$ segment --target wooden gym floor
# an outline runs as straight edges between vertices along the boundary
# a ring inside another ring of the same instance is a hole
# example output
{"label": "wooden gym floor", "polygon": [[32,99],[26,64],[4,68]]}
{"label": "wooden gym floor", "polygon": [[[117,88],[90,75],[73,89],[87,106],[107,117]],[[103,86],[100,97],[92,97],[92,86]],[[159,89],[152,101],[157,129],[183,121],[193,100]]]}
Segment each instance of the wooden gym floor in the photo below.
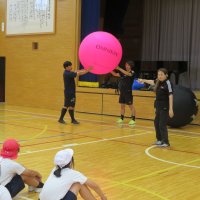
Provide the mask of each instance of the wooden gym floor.
{"label": "wooden gym floor", "polygon": [[[17,161],[28,167],[40,171],[45,181],[53,166],[53,157],[58,150],[69,147],[75,149],[75,168],[98,183],[106,194],[109,200],[174,200],[200,200],[200,126],[189,126],[179,129],[169,129],[169,133],[171,145],[170,149],[156,147],[151,145],[155,139],[155,135],[152,121],[147,121],[137,120],[137,124],[133,127],[130,127],[126,124],[120,127],[115,122],[117,118],[111,117],[76,113],[76,118],[82,123],[79,125],[72,125],[69,123],[64,125],[57,123],[59,111],[46,110],[21,107],[17,107],[0,104],[0,138],[1,142],[10,137],[15,138],[20,141],[21,147],[20,155]],[[28,193],[26,188],[14,199],[38,200],[38,193]],[[69,122],[69,118],[67,113],[67,121]]]}

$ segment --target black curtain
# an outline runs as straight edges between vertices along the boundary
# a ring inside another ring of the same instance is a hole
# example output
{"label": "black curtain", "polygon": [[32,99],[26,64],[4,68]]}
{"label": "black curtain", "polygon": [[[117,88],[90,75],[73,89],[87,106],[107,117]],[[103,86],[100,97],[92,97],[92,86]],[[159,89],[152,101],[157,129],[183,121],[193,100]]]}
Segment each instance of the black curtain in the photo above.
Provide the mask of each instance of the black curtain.
{"label": "black curtain", "polygon": [[105,8],[104,25],[104,31],[108,32],[114,35],[115,35],[118,39],[120,35],[123,34],[123,21],[128,7],[129,3],[130,0],[107,0],[105,4]]}
{"label": "black curtain", "polygon": [[188,72],[183,76],[182,85],[189,87],[193,89],[200,89],[200,47],[199,43],[200,39],[200,0],[145,0],[144,7],[144,17],[143,36],[142,59],[144,61],[186,61],[188,64]]}

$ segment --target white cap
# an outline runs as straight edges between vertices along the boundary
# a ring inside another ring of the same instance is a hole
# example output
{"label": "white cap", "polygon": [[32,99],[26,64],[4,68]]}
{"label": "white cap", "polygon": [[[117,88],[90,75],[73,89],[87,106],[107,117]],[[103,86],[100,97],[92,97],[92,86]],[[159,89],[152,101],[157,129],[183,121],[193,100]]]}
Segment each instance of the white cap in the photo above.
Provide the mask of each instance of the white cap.
{"label": "white cap", "polygon": [[70,162],[72,159],[74,152],[72,149],[66,149],[64,150],[58,151],[55,156],[54,159],[54,164],[60,167],[61,168],[65,166],[70,163]]}

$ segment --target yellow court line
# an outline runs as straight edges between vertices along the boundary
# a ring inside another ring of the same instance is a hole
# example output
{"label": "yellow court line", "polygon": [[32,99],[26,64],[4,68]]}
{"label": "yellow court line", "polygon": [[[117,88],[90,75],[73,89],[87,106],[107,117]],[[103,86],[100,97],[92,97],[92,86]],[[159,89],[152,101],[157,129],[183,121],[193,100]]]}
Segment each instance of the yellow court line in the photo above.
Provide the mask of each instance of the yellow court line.
{"label": "yellow court line", "polygon": [[168,198],[164,197],[157,193],[146,189],[144,188],[133,185],[128,184],[124,183],[120,184],[123,185],[124,185],[124,186],[132,188],[146,193],[159,198],[163,200],[170,200]]}
{"label": "yellow court line", "polygon": [[46,132],[48,128],[48,125],[45,125],[44,129],[38,134],[28,139],[31,140],[32,140],[40,136]]}
{"label": "yellow court line", "polygon": [[33,136],[33,137],[28,138],[28,140],[24,141],[22,141],[23,143],[28,142],[37,138],[42,135],[47,131],[48,127],[48,125],[45,125],[44,129],[39,133],[38,134]]}
{"label": "yellow court line", "polygon": [[[171,170],[175,169],[182,166],[179,165],[176,165],[168,168],[164,168],[166,169],[156,171],[145,175],[141,176],[135,178],[124,182],[125,184],[133,181],[139,180],[145,178],[150,177],[154,175],[158,175],[157,174],[165,172]],[[196,159],[182,164],[186,164],[184,165],[189,164],[199,161],[200,161],[200,157],[199,159]]]}
{"label": "yellow court line", "polygon": [[132,188],[139,191],[149,194],[152,196],[156,197],[162,200],[169,200],[169,199],[161,195],[160,194],[153,191],[151,191],[147,189],[145,189],[141,187],[134,185],[121,182],[117,181],[112,181],[108,179],[102,178],[103,180],[111,183],[113,187],[118,186],[122,187],[121,186],[128,188],[126,187],[131,188]]}

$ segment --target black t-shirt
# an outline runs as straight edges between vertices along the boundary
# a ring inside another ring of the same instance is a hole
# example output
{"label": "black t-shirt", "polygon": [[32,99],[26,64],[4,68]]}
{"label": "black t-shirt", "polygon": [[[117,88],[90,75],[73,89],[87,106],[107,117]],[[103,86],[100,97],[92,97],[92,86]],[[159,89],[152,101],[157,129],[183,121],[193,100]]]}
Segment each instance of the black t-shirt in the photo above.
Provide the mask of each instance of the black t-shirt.
{"label": "black t-shirt", "polygon": [[172,94],[173,94],[173,87],[170,81],[169,80],[165,80],[165,81],[159,83],[159,84],[156,91],[156,102],[155,106],[157,106],[161,108],[167,108],[168,110],[169,106],[169,95]]}
{"label": "black t-shirt", "polygon": [[119,87],[120,93],[132,92],[132,86],[134,79],[134,71],[130,71],[131,75],[132,76],[128,76],[124,74],[121,72],[118,73],[120,74]]}
{"label": "black t-shirt", "polygon": [[64,90],[65,94],[75,94],[76,90],[75,82],[74,78],[78,75],[77,74],[76,72],[73,72],[65,70],[63,74],[64,84],[64,88],[65,88]]}

